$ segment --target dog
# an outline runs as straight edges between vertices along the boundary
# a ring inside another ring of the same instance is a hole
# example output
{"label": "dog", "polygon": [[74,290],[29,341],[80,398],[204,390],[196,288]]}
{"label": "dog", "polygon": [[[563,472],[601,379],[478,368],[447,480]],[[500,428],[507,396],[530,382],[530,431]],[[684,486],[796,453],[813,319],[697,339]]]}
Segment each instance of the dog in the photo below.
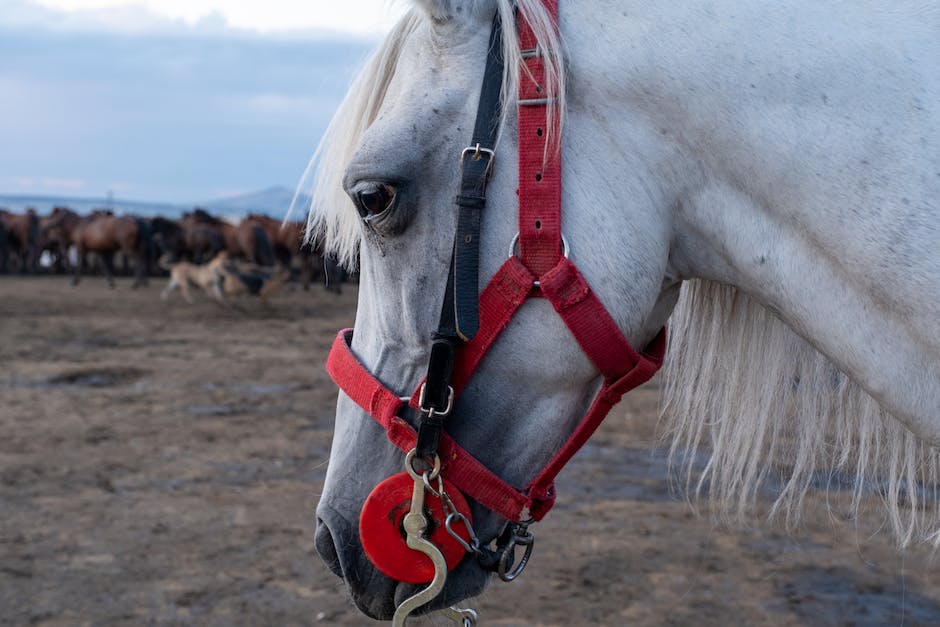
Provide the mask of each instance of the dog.
{"label": "dog", "polygon": [[178,262],[168,266],[161,261],[161,266],[170,271],[170,280],[160,297],[165,300],[173,290],[179,288],[185,300],[189,303],[193,302],[189,289],[190,284],[199,286],[217,301],[223,304],[225,296],[258,295],[266,303],[268,298],[279,291],[289,277],[289,270],[278,271],[245,262],[237,262],[230,259],[225,251],[219,253],[207,264],[198,265],[187,262]]}
{"label": "dog", "polygon": [[160,266],[170,271],[170,281],[161,294],[161,299],[166,300],[171,292],[178,288],[185,299],[188,303],[194,303],[189,288],[190,284],[200,287],[208,294],[219,302],[223,302],[223,285],[226,274],[224,267],[229,261],[225,251],[219,253],[208,263],[199,265],[188,262],[179,262],[167,265],[161,258]]}
{"label": "dog", "polygon": [[227,296],[237,296],[245,294],[257,295],[266,303],[268,298],[277,293],[290,277],[290,271],[286,269],[276,270],[272,268],[258,266],[252,263],[229,261],[221,266],[224,274],[221,284],[222,291]]}

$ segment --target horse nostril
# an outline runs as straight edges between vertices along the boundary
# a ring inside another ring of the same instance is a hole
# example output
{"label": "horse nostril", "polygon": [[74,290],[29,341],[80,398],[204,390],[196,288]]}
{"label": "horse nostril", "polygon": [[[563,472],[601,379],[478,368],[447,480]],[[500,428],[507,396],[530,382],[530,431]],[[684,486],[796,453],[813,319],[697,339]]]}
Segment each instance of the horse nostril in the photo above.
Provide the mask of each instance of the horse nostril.
{"label": "horse nostril", "polygon": [[336,575],[342,578],[343,574],[335,543],[332,534],[324,521],[318,517],[315,535],[315,546],[317,553],[331,571]]}

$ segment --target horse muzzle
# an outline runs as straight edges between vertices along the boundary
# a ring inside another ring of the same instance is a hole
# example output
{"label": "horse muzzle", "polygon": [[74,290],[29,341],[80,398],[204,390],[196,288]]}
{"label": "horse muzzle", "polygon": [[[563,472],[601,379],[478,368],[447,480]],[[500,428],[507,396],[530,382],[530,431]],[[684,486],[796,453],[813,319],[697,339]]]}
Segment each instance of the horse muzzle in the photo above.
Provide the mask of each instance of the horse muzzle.
{"label": "horse muzzle", "polygon": [[359,542],[356,527],[334,512],[321,504],[318,508],[315,538],[315,547],[318,554],[328,568],[345,582],[350,596],[358,609],[369,617],[380,620],[389,620],[395,612],[395,590],[398,584],[378,571],[366,557]]}
{"label": "horse muzzle", "polygon": [[[349,521],[332,510],[328,505],[322,503],[318,506],[315,545],[317,553],[331,571],[343,580],[354,603],[359,610],[370,617],[379,620],[391,620],[399,603],[422,589],[425,585],[402,583],[382,574],[367,558],[358,535],[358,521]],[[489,573],[483,570],[472,556],[467,555],[448,575],[446,586],[436,599],[415,613],[422,614],[444,608],[481,593],[489,578]]]}

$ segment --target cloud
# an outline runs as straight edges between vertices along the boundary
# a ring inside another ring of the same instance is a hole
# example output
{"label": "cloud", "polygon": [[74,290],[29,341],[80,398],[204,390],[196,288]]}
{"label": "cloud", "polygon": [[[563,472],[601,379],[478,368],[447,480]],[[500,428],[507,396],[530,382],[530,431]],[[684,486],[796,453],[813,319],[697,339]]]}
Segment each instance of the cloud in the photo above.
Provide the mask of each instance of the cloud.
{"label": "cloud", "polygon": [[37,29],[52,31],[83,31],[120,30],[129,32],[146,30],[177,29],[185,25],[181,22],[162,18],[139,7],[130,6],[111,10],[63,11],[38,4],[29,0],[4,0],[4,9],[0,13],[0,26],[18,30]]}
{"label": "cloud", "polygon": [[80,192],[87,188],[87,182],[79,178],[65,178],[53,176],[12,176],[0,179],[0,183],[8,190],[17,193],[49,194],[56,193],[73,193]]}
{"label": "cloud", "polygon": [[343,0],[339,2],[283,0],[270,0],[247,2],[232,2],[228,0],[3,0],[13,5],[11,9],[4,8],[0,23],[36,26],[40,24],[62,29],[85,30],[101,29],[128,32],[179,30],[186,28],[205,34],[236,30],[268,34],[290,32],[342,33],[374,37],[386,32],[410,5],[403,0]]}
{"label": "cloud", "polygon": [[320,105],[315,97],[308,95],[299,95],[283,93],[258,93],[249,95],[239,104],[244,106],[246,115],[255,115],[265,117],[278,116],[288,116],[295,119],[317,109]]}
{"label": "cloud", "polygon": [[72,192],[82,190],[86,188],[87,184],[85,180],[77,178],[60,178],[44,177],[40,180],[40,184],[43,189],[58,191],[68,191]]}

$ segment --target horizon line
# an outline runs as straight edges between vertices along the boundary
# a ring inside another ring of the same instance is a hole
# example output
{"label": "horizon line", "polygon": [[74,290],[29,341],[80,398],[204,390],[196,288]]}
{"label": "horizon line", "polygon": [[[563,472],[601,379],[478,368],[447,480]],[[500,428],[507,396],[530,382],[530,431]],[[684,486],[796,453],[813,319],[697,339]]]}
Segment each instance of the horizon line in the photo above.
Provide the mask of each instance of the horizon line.
{"label": "horizon line", "polygon": [[96,202],[109,203],[113,204],[119,201],[124,204],[153,205],[160,205],[178,207],[208,205],[215,202],[232,200],[249,196],[272,190],[282,189],[293,194],[294,190],[286,185],[274,184],[253,191],[196,202],[186,201],[151,200],[127,198],[115,194],[110,196],[80,195],[70,195],[51,193],[0,192],[0,199],[19,200],[41,200],[45,201],[66,200],[77,201],[89,203]]}

